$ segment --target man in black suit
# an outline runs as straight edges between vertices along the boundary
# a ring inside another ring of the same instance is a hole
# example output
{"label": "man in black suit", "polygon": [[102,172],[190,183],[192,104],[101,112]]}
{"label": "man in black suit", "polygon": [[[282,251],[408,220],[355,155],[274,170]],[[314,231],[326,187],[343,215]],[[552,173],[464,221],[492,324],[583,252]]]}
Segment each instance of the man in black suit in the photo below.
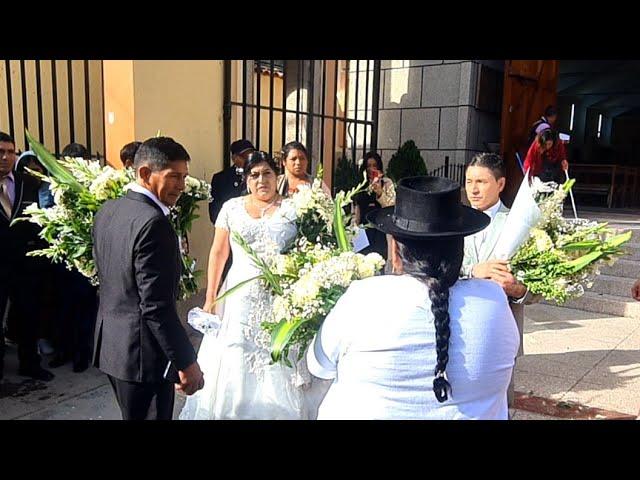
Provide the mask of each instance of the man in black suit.
{"label": "man in black suit", "polygon": [[39,380],[48,381],[54,378],[53,374],[40,366],[40,358],[37,347],[39,322],[37,292],[40,287],[43,259],[35,257],[27,257],[27,252],[44,247],[43,241],[38,237],[39,227],[32,223],[24,221],[10,226],[11,222],[18,217],[23,217],[25,208],[33,203],[37,205],[39,184],[35,178],[13,170],[16,160],[14,139],[4,132],[0,132],[0,379],[3,374],[5,347],[3,321],[8,299],[15,308],[16,316],[19,320],[16,325],[18,346],[19,374]]}
{"label": "man in black suit", "polygon": [[174,402],[174,387],[166,373],[177,370],[176,389],[190,395],[204,386],[204,378],[196,359],[196,354],[180,321],[176,307],[181,266],[177,236],[167,216],[170,207],[175,204],[184,188],[190,157],[182,145],[167,137],[157,137],[146,140],[136,152],[134,163],[137,180],[125,196],[105,203],[96,216],[93,229],[94,255],[100,283],[100,299],[95,336],[94,365],[108,375],[124,419],[171,419]]}
{"label": "man in black suit", "polygon": [[230,147],[233,165],[213,175],[211,183],[211,189],[212,199],[209,205],[209,212],[211,221],[214,225],[222,206],[227,200],[240,196],[246,192],[246,184],[243,178],[243,169],[249,156],[255,149],[252,143],[248,140],[242,139],[232,143]]}

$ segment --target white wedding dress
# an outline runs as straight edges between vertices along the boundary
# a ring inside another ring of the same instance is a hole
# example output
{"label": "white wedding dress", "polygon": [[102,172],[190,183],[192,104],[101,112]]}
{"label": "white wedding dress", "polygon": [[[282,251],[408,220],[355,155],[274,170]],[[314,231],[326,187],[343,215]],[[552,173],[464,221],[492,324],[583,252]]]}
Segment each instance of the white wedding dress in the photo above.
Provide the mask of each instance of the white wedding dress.
{"label": "white wedding dress", "polygon": [[[317,408],[330,383],[310,377],[304,358],[292,368],[279,363],[271,364],[269,351],[270,335],[259,327],[263,316],[271,308],[272,298],[258,279],[244,286],[222,301],[217,310],[222,320],[218,334],[204,334],[198,355],[198,361],[205,377],[205,388],[188,398],[178,418],[182,420],[215,419],[314,419],[317,415]],[[294,240],[296,234],[295,210],[290,200],[283,200],[281,205],[271,216],[253,219],[246,210],[243,196],[229,200],[223,205],[216,222],[216,227],[239,233],[261,258],[266,259],[281,252]],[[233,261],[220,294],[243,281],[260,273],[249,256],[230,236]],[[291,352],[292,361],[296,352]]]}

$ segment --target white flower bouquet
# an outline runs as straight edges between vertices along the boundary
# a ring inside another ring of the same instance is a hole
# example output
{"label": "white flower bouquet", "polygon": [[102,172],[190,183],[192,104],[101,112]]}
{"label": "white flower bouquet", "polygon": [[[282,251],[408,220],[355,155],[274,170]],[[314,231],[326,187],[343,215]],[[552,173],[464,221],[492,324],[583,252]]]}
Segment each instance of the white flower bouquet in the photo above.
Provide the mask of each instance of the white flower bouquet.
{"label": "white flower bouquet", "polygon": [[[32,149],[49,172],[49,177],[32,172],[51,184],[55,204],[51,208],[43,209],[33,205],[24,210],[28,217],[24,218],[42,227],[40,235],[50,245],[46,248],[29,252],[33,256],[44,256],[50,258],[55,262],[64,262],[69,270],[75,269],[88,278],[93,285],[98,285],[98,279],[92,252],[93,245],[91,233],[95,214],[106,200],[119,198],[126,192],[129,184],[135,181],[134,172],[127,169],[115,169],[109,166],[102,167],[99,162],[77,158],[67,158],[58,160],[27,132],[27,137]],[[210,185],[204,181],[188,177],[187,186],[176,206],[171,209],[170,219],[179,236],[186,235],[190,230],[198,207],[197,202],[210,199]],[[197,277],[201,272],[195,270],[195,260],[182,253],[183,270],[181,278],[179,299],[184,299],[198,292]]]}
{"label": "white flower bouquet", "polygon": [[311,186],[301,185],[291,199],[295,207],[297,220],[298,236],[299,240],[303,238],[310,242],[325,244],[335,244],[335,239],[332,234],[333,226],[334,203],[333,199],[325,194],[322,188],[322,169],[320,168],[316,177]]}
{"label": "white flower bouquet", "polygon": [[622,245],[630,240],[632,231],[621,233],[603,223],[581,219],[567,219],[562,216],[564,200],[576,180],[568,180],[563,186],[552,182],[542,183],[535,177],[530,187],[526,176],[510,211],[501,235],[494,251],[495,258],[508,259],[514,276],[534,294],[538,294],[547,300],[561,304],[572,298],[581,296],[587,288],[591,287],[595,276],[599,274],[598,266],[603,262],[613,264],[624,252]]}

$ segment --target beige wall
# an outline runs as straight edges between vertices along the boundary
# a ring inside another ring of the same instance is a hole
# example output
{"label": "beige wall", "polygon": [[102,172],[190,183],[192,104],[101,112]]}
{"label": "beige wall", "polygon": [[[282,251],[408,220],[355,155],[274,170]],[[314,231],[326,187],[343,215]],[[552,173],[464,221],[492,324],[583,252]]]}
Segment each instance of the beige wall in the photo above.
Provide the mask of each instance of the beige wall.
{"label": "beige wall", "polygon": [[118,168],[122,167],[119,155],[120,149],[126,144],[135,140],[134,115],[133,68],[133,60],[120,60],[116,61],[103,61],[104,92],[104,114],[106,154],[106,163]]}
{"label": "beige wall", "polygon": [[[57,94],[59,145],[60,150],[71,141],[68,77],[68,60],[24,60],[25,70],[24,81],[26,96],[26,109],[23,103],[22,89],[23,81],[19,60],[8,60],[11,83],[11,92],[7,91],[6,71],[7,61],[3,59],[0,63],[0,130],[9,133],[10,122],[8,104],[11,97],[13,110],[14,134],[17,148],[23,152],[26,148],[24,138],[25,127],[49,149],[55,152],[54,127],[54,89],[52,73],[54,61],[56,69],[55,90]],[[91,139],[87,138],[87,128],[84,60],[74,60],[71,62],[73,113],[74,141],[91,147],[91,153],[104,155],[103,115],[102,102],[102,83],[101,60],[88,60],[89,86],[90,121]],[[41,102],[39,107],[42,114],[43,131],[40,132],[38,117],[38,91],[36,77],[36,63],[40,68],[41,84],[40,88]]]}
{"label": "beige wall", "polygon": [[[125,144],[135,139],[142,141],[156,134],[158,130],[184,145],[192,158],[190,169],[192,175],[210,181],[212,174],[222,169],[223,141],[223,61],[110,61],[90,60],[89,64],[91,152],[105,154],[105,145],[108,163],[120,167],[119,150]],[[52,61],[40,59],[41,87],[41,109],[43,117],[43,132],[39,132],[36,74],[36,60],[25,60],[25,89],[27,98],[26,121],[22,95],[22,75],[19,60],[10,60],[9,66],[12,89],[7,93],[6,61],[0,61],[0,131],[9,132],[8,95],[12,98],[14,129],[17,149],[24,150],[24,128],[26,124],[33,135],[38,138],[51,150],[55,150],[54,131]],[[60,150],[71,141],[69,100],[70,96],[73,102],[75,141],[87,145],[87,130],[84,60],[72,60],[73,93],[68,91],[67,60],[55,60],[59,137]],[[199,212],[201,216],[194,224],[190,238],[191,254],[197,259],[199,268],[205,271],[213,232],[208,216],[208,205],[203,201]]]}
{"label": "beige wall", "polygon": [[[133,79],[135,139],[142,141],[155,135],[159,129],[163,135],[172,137],[186,148],[191,157],[190,172],[193,176],[210,181],[212,174],[223,167],[223,61],[133,61]],[[202,201],[199,212],[200,216],[194,223],[190,238],[191,255],[197,259],[199,269],[206,271],[209,250],[213,236],[213,229],[208,216],[208,205]],[[201,276],[201,287],[205,286],[206,278]]]}

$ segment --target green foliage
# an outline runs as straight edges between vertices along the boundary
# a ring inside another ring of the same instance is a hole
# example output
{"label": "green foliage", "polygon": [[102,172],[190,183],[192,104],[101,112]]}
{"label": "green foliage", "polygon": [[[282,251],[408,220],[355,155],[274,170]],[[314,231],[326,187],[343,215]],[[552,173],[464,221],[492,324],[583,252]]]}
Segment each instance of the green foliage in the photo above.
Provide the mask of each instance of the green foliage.
{"label": "green foliage", "polygon": [[427,175],[427,171],[425,163],[420,153],[413,140],[407,140],[392,157],[387,168],[387,176],[393,180],[396,185],[400,179],[408,177]]}
{"label": "green foliage", "polygon": [[358,173],[359,168],[356,162],[343,155],[337,162],[334,174],[333,189],[334,194],[340,191],[348,191],[357,186],[360,180]]}

